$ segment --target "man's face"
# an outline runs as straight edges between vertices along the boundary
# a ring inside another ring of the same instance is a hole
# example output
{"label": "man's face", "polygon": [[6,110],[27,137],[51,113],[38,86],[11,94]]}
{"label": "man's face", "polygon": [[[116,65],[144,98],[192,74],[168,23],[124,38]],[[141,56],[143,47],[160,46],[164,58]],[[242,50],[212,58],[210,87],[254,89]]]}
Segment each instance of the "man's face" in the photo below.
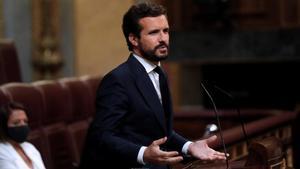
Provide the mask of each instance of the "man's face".
{"label": "man's face", "polygon": [[139,23],[142,28],[140,34],[140,38],[137,38],[136,42],[136,48],[135,52],[139,55],[153,62],[158,62],[158,61],[166,59],[168,57],[169,39],[169,27],[167,19],[165,15],[160,15],[162,16],[154,17],[147,17],[140,19]]}

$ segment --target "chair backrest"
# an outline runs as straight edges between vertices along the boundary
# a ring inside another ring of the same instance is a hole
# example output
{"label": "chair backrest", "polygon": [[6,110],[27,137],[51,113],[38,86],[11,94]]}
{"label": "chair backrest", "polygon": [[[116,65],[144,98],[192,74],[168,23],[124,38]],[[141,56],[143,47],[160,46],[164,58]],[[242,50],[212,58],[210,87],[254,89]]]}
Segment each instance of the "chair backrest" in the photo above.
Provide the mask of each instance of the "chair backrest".
{"label": "chair backrest", "polygon": [[3,92],[1,86],[0,88],[0,106],[1,106],[9,102],[10,100],[7,95],[3,94],[5,93]]}
{"label": "chair backrest", "polygon": [[59,83],[70,92],[71,96],[72,103],[73,107],[73,121],[83,120],[86,119],[91,116],[93,110],[94,104],[94,100],[92,99],[92,95],[89,91],[89,86],[82,81],[77,78],[63,78],[59,80]]}
{"label": "chair backrest", "polygon": [[71,145],[74,152],[72,155],[73,160],[72,160],[74,165],[77,166],[78,166],[80,162],[80,158],[85,140],[89,124],[87,120],[81,120],[68,125],[67,128],[69,136],[71,139]]}
{"label": "chair backrest", "polygon": [[42,124],[45,125],[64,121],[65,122],[70,122],[72,119],[72,108],[71,97],[69,91],[62,87],[59,83],[55,81],[46,80],[44,81],[40,81],[32,83],[36,88],[38,90],[42,93],[44,102],[45,102],[45,113],[42,117]]}
{"label": "chair backrest", "polygon": [[0,40],[0,84],[2,84],[10,82],[20,82],[22,81],[20,69],[19,61],[17,53],[14,42],[10,40]]}
{"label": "chair backrest", "polygon": [[28,142],[32,143],[37,149],[40,153],[42,157],[42,159],[44,163],[46,168],[49,169],[53,168],[52,163],[52,161],[50,153],[49,144],[47,139],[45,139],[46,137],[42,129],[41,128],[37,128],[39,129],[31,130],[28,137]]}
{"label": "chair backrest", "polygon": [[93,104],[92,109],[92,115],[91,113],[92,117],[95,113],[96,112],[95,107],[96,93],[99,85],[102,79],[102,76],[90,75],[85,75],[87,76],[83,76],[79,78],[88,86],[89,90],[88,90],[91,94],[91,96]]}
{"label": "chair backrest", "polygon": [[45,141],[46,139],[48,144],[51,160],[52,169],[73,169],[74,167],[72,163],[73,162],[72,157],[74,153],[74,149],[72,149],[71,142],[69,135],[67,133],[66,125],[63,123],[55,123],[42,128],[43,132],[45,136]]}
{"label": "chair backrest", "polygon": [[5,95],[9,98],[9,100],[18,102],[24,105],[27,110],[27,114],[29,119],[29,124],[32,129],[39,127],[41,124],[41,117],[44,113],[45,109],[45,106],[42,95],[35,87],[30,84],[22,83],[9,83],[1,86],[1,89]]}

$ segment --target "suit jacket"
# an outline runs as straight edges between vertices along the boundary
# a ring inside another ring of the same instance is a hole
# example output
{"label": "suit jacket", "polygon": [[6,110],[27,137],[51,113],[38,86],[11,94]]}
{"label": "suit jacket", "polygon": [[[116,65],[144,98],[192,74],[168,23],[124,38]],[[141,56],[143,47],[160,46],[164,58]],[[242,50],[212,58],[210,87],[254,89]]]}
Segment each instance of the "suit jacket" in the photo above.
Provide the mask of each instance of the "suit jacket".
{"label": "suit jacket", "polygon": [[[29,169],[29,167],[27,165],[11,144],[7,143],[0,143],[0,168],[3,169]],[[20,144],[24,151],[31,160],[33,164],[33,168],[36,169],[45,169],[45,167],[40,154],[38,150],[31,144],[27,142],[23,142],[25,143]]]}
{"label": "suit jacket", "polygon": [[[152,82],[143,66],[135,57],[131,55],[128,60],[107,74],[103,79],[97,91],[96,106],[96,114],[94,119],[90,126],[87,136],[85,148],[81,158],[81,169],[100,168],[120,168],[124,169],[142,167],[137,161],[138,153],[141,147],[150,145],[153,141],[161,138],[167,136],[168,140],[161,148],[165,150],[174,150],[181,152],[182,147],[187,140],[175,133],[172,129],[172,104],[170,98],[168,104],[168,110],[165,115],[161,104]],[[149,165],[143,167],[150,168],[167,168],[167,166],[155,166]]]}

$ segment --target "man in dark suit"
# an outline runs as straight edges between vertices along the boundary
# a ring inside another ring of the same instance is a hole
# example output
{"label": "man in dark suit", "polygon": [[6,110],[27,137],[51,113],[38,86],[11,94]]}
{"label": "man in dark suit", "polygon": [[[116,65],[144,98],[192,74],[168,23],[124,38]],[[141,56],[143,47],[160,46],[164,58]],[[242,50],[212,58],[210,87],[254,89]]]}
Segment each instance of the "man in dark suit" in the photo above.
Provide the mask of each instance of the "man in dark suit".
{"label": "man in dark suit", "polygon": [[81,169],[100,168],[118,169],[137,168],[166,169],[168,165],[177,163],[183,160],[183,155],[189,155],[202,160],[225,160],[225,153],[218,152],[208,147],[208,144],[216,139],[216,136],[207,139],[194,142],[190,142],[172,130],[172,106],[171,99],[165,75],[160,68],[160,62],[168,57],[169,37],[169,27],[166,15],[166,11],[162,6],[149,3],[141,3],[132,6],[123,17],[123,23],[122,27],[127,43],[129,49],[131,53],[127,61],[108,73],[103,79],[97,91],[96,108],[96,114],[88,132],[85,148],[82,156],[81,165]]}

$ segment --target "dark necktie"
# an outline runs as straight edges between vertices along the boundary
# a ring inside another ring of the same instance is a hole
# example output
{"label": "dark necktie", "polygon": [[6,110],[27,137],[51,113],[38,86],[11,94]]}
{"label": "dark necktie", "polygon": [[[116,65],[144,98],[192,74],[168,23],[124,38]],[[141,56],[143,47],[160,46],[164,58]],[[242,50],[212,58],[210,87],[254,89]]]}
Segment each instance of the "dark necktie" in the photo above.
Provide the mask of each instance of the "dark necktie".
{"label": "dark necktie", "polygon": [[159,80],[160,88],[162,103],[164,111],[166,117],[169,117],[167,116],[169,109],[168,111],[169,101],[169,92],[167,80],[165,74],[159,66],[158,66],[153,70],[159,74]]}

